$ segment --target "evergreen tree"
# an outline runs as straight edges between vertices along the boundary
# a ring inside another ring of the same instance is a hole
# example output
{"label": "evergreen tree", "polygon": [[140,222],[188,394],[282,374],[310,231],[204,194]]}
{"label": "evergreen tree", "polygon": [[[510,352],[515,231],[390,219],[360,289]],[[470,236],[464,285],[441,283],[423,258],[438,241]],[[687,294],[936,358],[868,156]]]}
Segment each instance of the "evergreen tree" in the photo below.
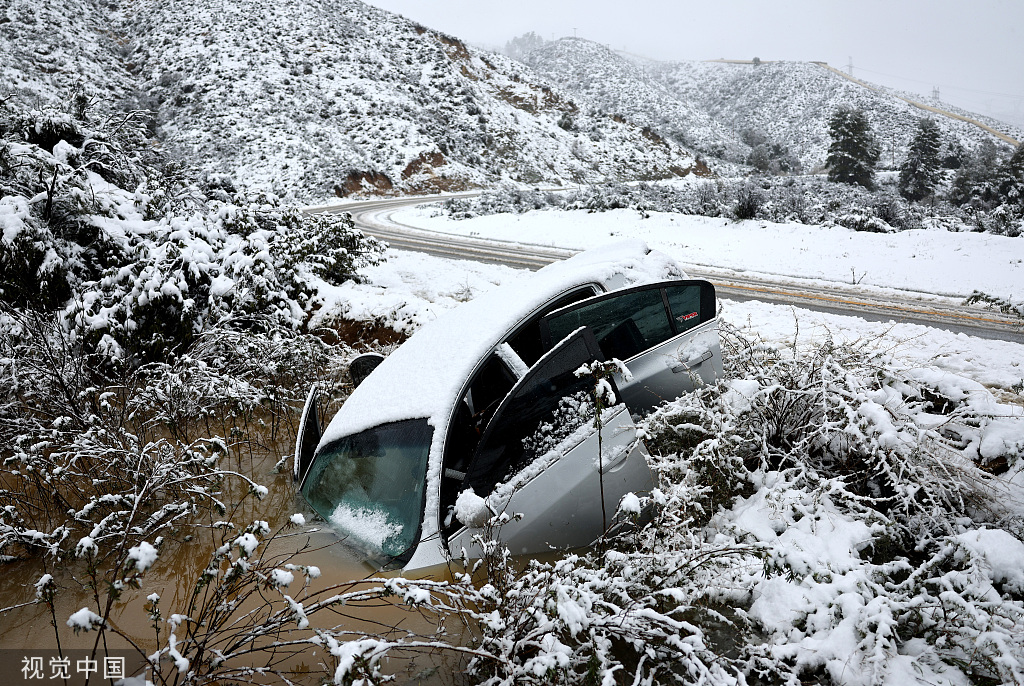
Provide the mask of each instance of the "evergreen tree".
{"label": "evergreen tree", "polygon": [[942,166],[946,169],[956,170],[960,169],[968,158],[969,154],[965,149],[961,142],[955,138],[945,140],[943,149],[940,153],[942,160]]}
{"label": "evergreen tree", "polygon": [[999,195],[998,172],[1002,166],[998,148],[991,140],[985,140],[973,154],[968,155],[963,165],[957,172],[949,192],[949,200],[959,206],[970,205],[979,210],[990,210],[999,204]]}
{"label": "evergreen tree", "polygon": [[517,60],[524,61],[530,53],[543,47],[546,42],[541,36],[531,31],[514,38],[507,42],[504,49],[504,53],[510,57]]}
{"label": "evergreen tree", "polygon": [[880,150],[863,110],[843,106],[835,112],[831,118],[829,124],[832,140],[826,160],[829,180],[864,186],[870,190],[874,189],[874,169],[880,156]]}
{"label": "evergreen tree", "polygon": [[919,201],[931,195],[940,177],[940,131],[935,121],[929,118],[923,118],[919,120],[917,131],[911,145],[907,158],[901,168],[898,185],[901,195],[912,201]]}
{"label": "evergreen tree", "polygon": [[1018,146],[1013,154],[1005,163],[1000,170],[999,177],[999,192],[1006,203],[1024,210],[1024,142]]}

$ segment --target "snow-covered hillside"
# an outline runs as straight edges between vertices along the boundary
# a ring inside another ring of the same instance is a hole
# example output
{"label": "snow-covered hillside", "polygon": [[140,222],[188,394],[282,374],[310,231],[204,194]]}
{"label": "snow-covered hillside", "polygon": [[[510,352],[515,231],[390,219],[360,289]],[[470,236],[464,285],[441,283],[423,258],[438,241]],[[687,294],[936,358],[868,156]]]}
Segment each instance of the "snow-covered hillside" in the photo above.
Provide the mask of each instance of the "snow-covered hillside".
{"label": "snow-covered hillside", "polygon": [[191,0],[171,6],[153,3],[126,14],[127,28],[134,27],[148,92],[160,102],[160,122],[166,139],[203,160],[205,167],[234,172],[263,186],[281,186],[308,195],[357,190],[361,180],[380,191],[442,191],[503,182],[550,183],[608,177],[666,177],[686,174],[694,160],[678,146],[646,137],[638,126],[586,111],[511,60],[474,50],[458,40],[353,0],[322,2],[298,0],[286,6],[262,0],[239,0],[226,5],[210,0]]}
{"label": "snow-covered hillside", "polygon": [[22,2],[7,10],[3,29],[5,40],[18,49],[0,58],[4,87],[35,99],[59,102],[76,81],[98,98],[140,103],[156,113],[157,133],[166,146],[203,171],[223,172],[260,189],[307,198],[366,191],[378,193],[440,191],[506,183],[553,184],[620,178],[662,178],[686,175],[696,166],[691,153],[627,121],[584,108],[519,63],[470,48],[460,41],[354,0],[296,1],[283,5],[262,0],[182,0],[173,4],[149,2],[122,6],[118,12],[99,4],[38,9]]}
{"label": "snow-covered hillside", "polygon": [[576,38],[565,38],[549,42],[525,56],[525,61],[542,75],[574,93],[575,97],[589,101],[596,107],[625,117],[656,130],[661,134],[703,153],[734,160],[744,160],[750,148],[740,140],[738,133],[715,120],[694,101],[678,97],[663,83],[655,79],[655,75],[648,67],[625,59],[600,43]]}
{"label": "snow-covered hillside", "polygon": [[[973,124],[927,113],[889,92],[870,90],[839,75],[818,64],[806,62],[763,62],[758,65],[715,62],[647,63],[649,72],[676,97],[702,108],[724,125],[736,131],[748,129],[765,134],[770,140],[787,144],[800,158],[806,170],[823,166],[829,143],[828,119],[840,105],[850,105],[865,111],[882,149],[881,166],[897,166],[902,163],[919,118],[930,115],[938,123],[946,147],[958,144],[971,151],[985,140],[999,141]],[[1024,136],[1009,125],[992,122],[1019,140]]]}
{"label": "snow-covered hillside", "polygon": [[[757,141],[780,143],[809,171],[821,167],[829,141],[827,118],[843,103],[865,109],[883,148],[882,165],[900,165],[922,110],[899,99],[898,94],[864,88],[814,63],[644,62],[580,38],[547,42],[524,57],[528,65],[471,47],[459,40],[354,0],[295,0],[284,6],[264,0],[185,0],[114,5],[93,0],[58,0],[42,5],[16,0],[0,11],[0,90],[24,102],[62,104],[76,87],[103,109],[148,108],[157,118],[153,131],[164,146],[201,171],[226,173],[251,186],[309,200],[362,192],[378,194],[454,190],[480,186],[542,184],[666,178],[708,172],[697,157],[721,175],[739,172]],[[936,115],[947,151],[973,150],[991,135],[968,123]],[[1019,139],[1024,135],[1013,127],[985,120]]]}
{"label": "snow-covered hillside", "polygon": [[[578,98],[651,127],[667,137],[686,142],[704,156],[733,163],[746,163],[752,143],[762,139],[783,145],[798,158],[806,172],[822,168],[830,141],[827,121],[839,106],[848,105],[865,110],[882,147],[882,167],[895,167],[902,163],[919,118],[931,115],[940,126],[946,151],[955,153],[959,146],[971,152],[985,139],[1004,144],[973,124],[926,112],[900,99],[903,94],[884,89],[872,90],[847,79],[813,62],[658,62],[619,54],[600,44],[574,37],[544,43],[523,57],[528,64]],[[934,102],[925,103],[974,118],[1019,140],[1024,137],[1016,127]]]}
{"label": "snow-covered hillside", "polygon": [[79,83],[88,84],[89,89],[97,99],[109,102],[129,96],[133,86],[128,64],[122,57],[123,45],[110,31],[110,11],[105,3],[94,0],[55,0],[43,4],[25,0],[11,0],[0,7],[0,93],[36,105],[61,101]]}

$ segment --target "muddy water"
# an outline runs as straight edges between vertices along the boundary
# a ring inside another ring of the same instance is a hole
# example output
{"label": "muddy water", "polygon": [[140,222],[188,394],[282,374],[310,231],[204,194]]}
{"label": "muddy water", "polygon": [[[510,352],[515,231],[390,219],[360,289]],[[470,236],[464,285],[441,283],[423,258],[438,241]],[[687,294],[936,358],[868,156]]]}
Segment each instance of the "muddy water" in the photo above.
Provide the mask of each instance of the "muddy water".
{"label": "muddy water", "polygon": [[[369,587],[374,582],[357,583],[373,576],[373,568],[364,563],[356,552],[346,547],[326,525],[314,522],[314,516],[296,492],[290,473],[273,473],[278,454],[268,452],[237,463],[220,465],[247,474],[270,490],[262,502],[245,496],[246,488],[228,486],[223,502],[235,505],[226,515],[208,515],[207,520],[228,519],[241,528],[256,520],[266,520],[274,531],[294,513],[303,513],[308,523],[300,528],[286,529],[286,535],[276,540],[265,555],[285,556],[301,549],[289,563],[318,566],[322,575],[309,586],[309,593],[331,588],[331,594]],[[0,615],[0,682],[13,684],[7,671],[20,668],[22,651],[26,656],[37,650],[65,649],[93,649],[98,632],[74,632],[65,624],[69,615],[86,606],[95,611],[97,604],[88,585],[84,564],[58,570],[46,569],[39,559],[0,565],[0,607],[12,607],[33,600],[34,584],[45,571],[53,574],[60,587],[55,603],[58,629],[55,634],[48,608],[41,604],[28,604]],[[154,631],[146,610],[148,594],[159,593],[162,616],[185,612],[196,581],[220,540],[220,534],[202,526],[178,530],[175,537],[189,540],[167,540],[155,565],[144,575],[140,589],[128,590],[111,614],[112,623],[148,654],[156,650]],[[384,600],[360,605],[350,605],[311,617],[311,625],[344,630],[359,634],[401,636],[409,632],[429,637],[436,629],[433,619]],[[455,684],[461,661],[455,656],[422,654],[389,659],[384,670],[397,676],[398,683]],[[285,664],[300,672],[310,669],[308,678],[298,678],[298,683],[320,683],[324,672],[316,668],[325,657],[312,646]],[[106,650],[131,647],[121,637],[108,633]],[[296,573],[296,581],[285,591],[295,597],[301,596],[301,577]],[[449,621],[445,628],[458,634],[449,640],[459,640],[460,627]],[[446,570],[435,570],[434,578],[441,578]]]}

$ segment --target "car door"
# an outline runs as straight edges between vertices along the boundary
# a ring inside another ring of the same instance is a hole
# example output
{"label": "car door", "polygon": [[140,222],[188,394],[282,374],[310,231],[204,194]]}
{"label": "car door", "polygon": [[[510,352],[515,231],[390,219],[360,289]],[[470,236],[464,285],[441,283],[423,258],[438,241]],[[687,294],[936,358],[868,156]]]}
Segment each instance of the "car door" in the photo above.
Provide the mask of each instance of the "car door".
{"label": "car door", "polygon": [[564,307],[545,316],[540,323],[542,339],[548,347],[580,327],[586,327],[592,331],[605,357],[624,361],[633,379],[627,380],[618,374],[615,379],[626,405],[635,413],[644,413],[666,400],[671,400],[690,391],[699,383],[713,383],[723,372],[717,325],[715,292],[712,284],[702,280],[681,280],[645,285],[604,294]]}
{"label": "car door", "polygon": [[[648,492],[655,486],[644,446],[636,437],[636,428],[625,406],[620,404],[605,412],[605,424],[599,436],[591,418],[578,414],[575,425],[563,426],[564,435],[549,444],[533,440],[541,429],[550,428],[574,399],[583,399],[593,386],[592,379],[576,377],[575,371],[588,362],[604,359],[593,333],[584,328],[570,334],[535,364],[505,398],[489,424],[471,460],[464,483],[486,499],[493,513],[523,514],[522,518],[504,524],[498,536],[516,555],[587,546],[603,534],[606,522],[600,505],[603,490],[606,517],[613,516],[620,498],[627,492]],[[472,558],[479,554],[472,539],[478,531],[464,526],[449,537],[449,550],[457,558],[465,547]]]}

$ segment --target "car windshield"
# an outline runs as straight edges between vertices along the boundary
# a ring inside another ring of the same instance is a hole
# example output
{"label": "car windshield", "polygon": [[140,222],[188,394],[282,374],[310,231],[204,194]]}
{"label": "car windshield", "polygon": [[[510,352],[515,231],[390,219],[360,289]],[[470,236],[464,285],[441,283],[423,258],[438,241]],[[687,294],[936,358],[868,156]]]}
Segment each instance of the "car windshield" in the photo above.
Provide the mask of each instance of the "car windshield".
{"label": "car windshield", "polygon": [[423,511],[426,473],[432,430],[424,418],[386,424],[334,441],[323,448],[315,458],[302,488],[302,494],[311,507],[322,516],[350,543],[374,556],[397,557],[412,549],[416,542]]}

